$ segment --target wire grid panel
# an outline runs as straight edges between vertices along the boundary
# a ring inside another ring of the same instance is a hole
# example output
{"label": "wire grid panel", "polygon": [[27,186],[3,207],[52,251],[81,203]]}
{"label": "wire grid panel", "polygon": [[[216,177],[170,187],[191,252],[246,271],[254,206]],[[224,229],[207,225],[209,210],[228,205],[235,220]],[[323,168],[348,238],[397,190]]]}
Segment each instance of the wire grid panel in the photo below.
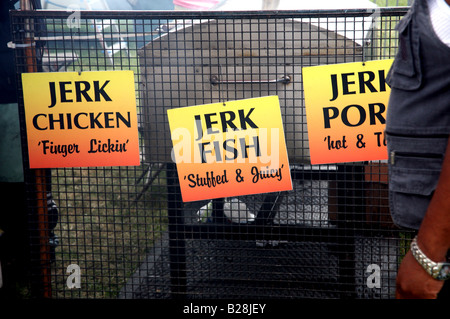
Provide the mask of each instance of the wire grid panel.
{"label": "wire grid panel", "polygon": [[[386,163],[380,162],[310,166],[301,71],[303,66],[392,58],[396,51],[396,34],[393,29],[407,9],[381,9],[376,21],[367,10],[271,12],[83,12],[76,20],[69,23],[67,12],[12,12],[13,37],[16,47],[18,82],[21,73],[102,70],[134,70],[142,163],[135,167],[60,168],[40,170],[27,170],[26,138],[23,139],[29,218],[32,294],[54,298],[172,298],[178,296],[192,298],[393,298],[396,270],[412,233],[394,227],[389,216]],[[171,161],[171,143],[166,111],[173,108],[268,95],[279,95],[294,187],[293,191],[273,194],[263,194],[188,203],[182,203],[175,165]],[[25,137],[24,110],[21,101],[22,132]],[[277,81],[288,77],[290,81]]]}

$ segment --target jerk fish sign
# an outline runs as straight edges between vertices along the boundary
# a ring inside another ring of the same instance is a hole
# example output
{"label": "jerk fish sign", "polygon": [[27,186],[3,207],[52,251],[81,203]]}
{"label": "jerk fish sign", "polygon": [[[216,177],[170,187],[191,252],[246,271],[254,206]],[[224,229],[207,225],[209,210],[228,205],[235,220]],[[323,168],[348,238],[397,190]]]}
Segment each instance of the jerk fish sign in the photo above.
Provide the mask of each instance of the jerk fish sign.
{"label": "jerk fish sign", "polygon": [[390,91],[389,87],[386,82],[386,77],[393,60],[383,60],[308,67],[303,68],[303,78],[307,121],[311,160],[311,164],[321,164],[377,160],[387,160],[387,153],[384,135],[385,120]]}
{"label": "jerk fish sign", "polygon": [[168,116],[173,146],[172,159],[177,164],[177,168],[183,201],[191,201],[290,190],[292,186],[283,128],[279,101],[277,96],[264,97],[227,102],[185,107],[168,110]]}
{"label": "jerk fish sign", "polygon": [[22,74],[22,79],[30,168],[82,167],[95,166],[138,166],[140,161],[134,79],[133,71],[97,71],[95,72],[82,72],[28,73]]}

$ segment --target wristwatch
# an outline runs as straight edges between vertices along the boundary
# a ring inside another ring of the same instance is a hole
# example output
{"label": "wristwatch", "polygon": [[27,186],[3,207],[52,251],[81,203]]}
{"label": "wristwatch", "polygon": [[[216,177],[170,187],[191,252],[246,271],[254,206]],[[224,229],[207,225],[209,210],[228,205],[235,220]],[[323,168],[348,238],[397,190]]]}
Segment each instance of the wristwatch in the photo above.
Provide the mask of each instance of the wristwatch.
{"label": "wristwatch", "polygon": [[430,259],[422,252],[417,243],[417,236],[411,241],[411,250],[412,254],[418,262],[432,278],[439,280],[445,280],[450,279],[450,262],[435,262]]}

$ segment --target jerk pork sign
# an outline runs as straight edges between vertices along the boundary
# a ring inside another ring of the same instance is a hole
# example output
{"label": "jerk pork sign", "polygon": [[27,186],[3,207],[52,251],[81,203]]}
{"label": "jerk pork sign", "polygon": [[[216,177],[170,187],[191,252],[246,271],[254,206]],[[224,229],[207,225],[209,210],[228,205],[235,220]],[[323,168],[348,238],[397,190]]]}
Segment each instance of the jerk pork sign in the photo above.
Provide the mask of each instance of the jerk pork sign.
{"label": "jerk pork sign", "polygon": [[93,72],[24,73],[22,78],[28,145],[30,168],[82,167],[103,166],[138,166],[140,161],[134,79],[133,71],[98,71]]}
{"label": "jerk pork sign", "polygon": [[167,113],[173,142],[172,159],[176,163],[182,196],[184,202],[226,197],[291,190],[292,184],[279,102],[277,95],[265,97],[170,109]]}
{"label": "jerk pork sign", "polygon": [[390,89],[386,82],[386,77],[393,60],[383,60],[308,67],[303,68],[303,81],[311,160],[311,164],[321,164],[377,160],[387,160],[387,152],[384,134],[385,121]]}

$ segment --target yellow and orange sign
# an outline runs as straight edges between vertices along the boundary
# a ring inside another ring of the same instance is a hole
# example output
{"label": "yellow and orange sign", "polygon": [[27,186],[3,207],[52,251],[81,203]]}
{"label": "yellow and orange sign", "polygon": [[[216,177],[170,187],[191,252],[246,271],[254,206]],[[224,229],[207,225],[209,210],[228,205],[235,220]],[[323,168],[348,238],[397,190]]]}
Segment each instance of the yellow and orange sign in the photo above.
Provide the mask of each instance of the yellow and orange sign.
{"label": "yellow and orange sign", "polygon": [[291,190],[292,184],[281,115],[279,101],[277,96],[265,97],[172,109],[167,111],[173,145],[172,158],[176,163],[183,201],[187,202],[208,199]]}
{"label": "yellow and orange sign", "polygon": [[303,68],[303,81],[311,160],[311,164],[318,164],[378,160],[387,160],[387,153],[384,132],[386,113],[390,93],[390,89],[385,80],[393,60],[383,60],[308,67]]}
{"label": "yellow and orange sign", "polygon": [[134,79],[133,71],[99,71],[95,72],[27,73],[22,75],[23,91],[27,133],[30,168],[41,168],[139,165],[140,161]]}

